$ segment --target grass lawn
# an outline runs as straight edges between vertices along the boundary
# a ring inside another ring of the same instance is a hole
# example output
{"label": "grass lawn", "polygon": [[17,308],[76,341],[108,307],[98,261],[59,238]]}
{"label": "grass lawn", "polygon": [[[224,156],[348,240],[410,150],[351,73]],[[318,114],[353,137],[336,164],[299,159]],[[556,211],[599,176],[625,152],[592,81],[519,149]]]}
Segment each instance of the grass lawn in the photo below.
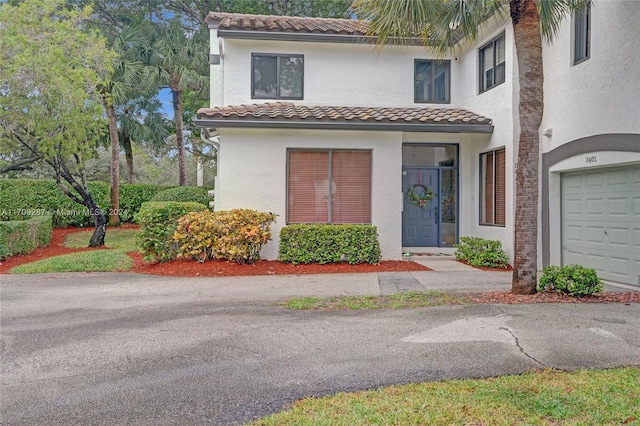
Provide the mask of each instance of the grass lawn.
{"label": "grass lawn", "polygon": [[[73,253],[47,258],[34,262],[14,267],[10,272],[21,274],[56,272],[106,272],[127,270],[131,268],[134,261],[125,253],[138,250],[135,240],[136,229],[108,229],[105,238],[105,245],[109,248],[102,250],[96,250]],[[66,236],[64,247],[77,248],[87,247],[93,230],[74,233]]]}
{"label": "grass lawn", "polygon": [[292,409],[255,421],[254,425],[497,425],[640,425],[640,367],[601,370],[582,370],[570,373],[548,370],[520,375],[476,380],[456,380],[396,386],[354,393],[345,393],[319,398],[307,398],[293,404]]}
{"label": "grass lawn", "polygon": [[[105,245],[110,249],[114,249],[121,250],[126,252],[139,250],[136,244],[135,236],[138,231],[137,229],[114,229],[108,228],[105,237]],[[77,248],[87,247],[93,232],[92,230],[90,231],[83,231],[67,235],[64,242],[64,247]]]}
{"label": "grass lawn", "polygon": [[23,274],[57,272],[100,272],[121,271],[130,269],[133,261],[125,252],[120,250],[107,249],[105,250],[96,250],[67,254],[48,258],[18,266],[11,269],[11,273]]}
{"label": "grass lawn", "polygon": [[411,292],[395,294],[387,296],[342,296],[322,298],[311,297],[293,298],[280,304],[291,309],[302,310],[334,310],[349,309],[353,310],[389,308],[394,309],[437,306],[457,304],[470,304],[471,302],[467,297],[435,291],[429,291],[425,292]]}

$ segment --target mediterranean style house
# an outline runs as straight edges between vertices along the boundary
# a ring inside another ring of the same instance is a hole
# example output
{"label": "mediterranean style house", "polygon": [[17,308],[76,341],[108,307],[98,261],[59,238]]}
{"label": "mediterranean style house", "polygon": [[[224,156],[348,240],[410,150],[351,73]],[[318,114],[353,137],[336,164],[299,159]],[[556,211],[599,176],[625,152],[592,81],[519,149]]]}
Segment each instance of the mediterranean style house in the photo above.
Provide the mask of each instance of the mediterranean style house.
{"label": "mediterranean style house", "polygon": [[[377,226],[384,259],[400,259],[404,252],[449,252],[462,235],[500,240],[509,255],[513,255],[514,178],[518,135],[518,71],[511,23],[492,21],[482,31],[477,44],[462,42],[446,56],[439,56],[419,44],[376,46],[366,34],[366,22],[355,20],[211,13],[206,17],[210,28],[211,106],[198,111],[197,125],[203,129],[203,139],[218,148],[218,165],[215,189],[215,209],[248,208],[278,213],[273,242],[265,247],[262,257],[276,259],[279,229],[291,223],[370,223]],[[602,279],[638,286],[640,281],[640,1],[594,1],[583,10],[566,19],[553,45],[544,45],[545,101],[541,138],[539,266],[576,263],[595,268]]]}

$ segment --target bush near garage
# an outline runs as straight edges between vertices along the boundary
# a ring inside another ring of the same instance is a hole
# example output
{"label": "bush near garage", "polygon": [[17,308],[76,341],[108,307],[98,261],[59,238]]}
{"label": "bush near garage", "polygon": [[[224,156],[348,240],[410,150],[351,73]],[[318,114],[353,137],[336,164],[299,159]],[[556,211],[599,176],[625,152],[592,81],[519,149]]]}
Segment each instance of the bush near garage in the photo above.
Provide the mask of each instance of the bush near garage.
{"label": "bush near garage", "polygon": [[34,216],[30,217],[25,220],[7,221],[0,222],[0,260],[4,260],[7,257],[19,254],[27,254],[39,247],[44,247],[48,246],[52,235],[52,220],[51,216],[46,215],[44,216]]}
{"label": "bush near garage", "polygon": [[[74,202],[61,192],[54,180],[42,179],[0,179],[0,220],[21,220],[29,216],[45,214],[51,214],[54,228],[64,228],[70,226],[81,227],[93,225],[93,220],[86,207]],[[120,191],[119,210],[121,221],[126,222],[132,222],[142,203],[148,201],[160,191],[168,187],[155,185],[137,184],[120,184]],[[110,207],[110,187],[108,183],[95,181],[88,183],[89,190],[98,207],[106,213]]]}
{"label": "bush near garage", "polygon": [[191,202],[170,202],[147,202],[143,203],[139,211],[135,216],[135,221],[142,227],[136,236],[140,251],[144,256],[144,260],[159,262],[165,262],[175,259],[178,247],[173,238],[176,228],[178,219],[190,212],[197,212],[206,210],[206,206],[199,203]]}
{"label": "bush near garage", "polygon": [[321,264],[343,262],[354,264],[364,263],[377,264],[381,261],[381,251],[378,239],[377,229],[374,225],[358,224],[294,224],[284,227],[280,232],[279,260],[285,262],[306,264],[311,263]]}
{"label": "bush near garage", "polygon": [[455,245],[456,249],[455,255],[457,260],[463,261],[472,266],[479,267],[502,268],[507,268],[509,259],[507,255],[502,248],[500,240],[489,240],[477,237],[460,237],[460,243]]}
{"label": "bush near garage", "polygon": [[260,251],[271,238],[270,225],[276,220],[276,215],[272,213],[259,212],[251,209],[234,209],[227,211],[206,211],[189,213],[178,220],[174,238],[178,243],[181,256],[194,259],[203,262],[209,259],[218,258],[233,261],[239,264],[252,263],[259,259]]}
{"label": "bush near garage", "polygon": [[584,267],[580,265],[568,265],[563,267],[557,266],[550,266],[543,269],[543,274],[540,278],[537,288],[538,292],[551,291],[567,294],[571,296],[581,296],[590,295],[602,292],[603,288],[603,283],[598,277],[595,269]]}
{"label": "bush near garage", "polygon": [[208,206],[210,201],[213,201],[208,195],[208,188],[200,187],[190,187],[185,186],[179,187],[165,189],[157,193],[150,201],[166,201],[189,202],[197,202],[206,206]]}

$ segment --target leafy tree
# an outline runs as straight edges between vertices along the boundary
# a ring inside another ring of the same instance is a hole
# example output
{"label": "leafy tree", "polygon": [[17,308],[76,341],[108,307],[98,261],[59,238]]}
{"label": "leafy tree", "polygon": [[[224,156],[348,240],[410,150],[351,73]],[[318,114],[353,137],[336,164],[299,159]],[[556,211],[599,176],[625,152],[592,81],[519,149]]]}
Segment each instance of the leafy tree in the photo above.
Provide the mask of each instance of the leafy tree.
{"label": "leafy tree", "polygon": [[539,132],[543,111],[542,36],[551,43],[562,21],[570,12],[584,6],[587,0],[360,0],[355,0],[353,6],[359,18],[370,19],[370,33],[378,37],[376,42],[381,45],[393,39],[406,40],[417,35],[422,36],[426,46],[441,52],[454,47],[460,39],[476,40],[479,28],[491,17],[506,17],[506,7],[513,26],[518,65],[520,134],[518,144],[518,165],[516,169],[515,235],[514,264],[512,291],[517,294],[531,294],[536,291],[537,279],[537,248],[539,149]]}
{"label": "leafy tree", "polygon": [[94,155],[95,145],[106,129],[99,88],[107,84],[116,55],[106,47],[104,39],[94,32],[85,30],[91,13],[89,9],[66,9],[61,0],[27,0],[16,6],[0,3],[0,147],[15,164],[31,159],[41,160],[52,168],[60,190],[75,201],[85,206],[93,217],[96,227],[89,244],[93,247],[103,245],[106,231],[106,219],[94,201],[88,188],[84,169],[86,161]]}

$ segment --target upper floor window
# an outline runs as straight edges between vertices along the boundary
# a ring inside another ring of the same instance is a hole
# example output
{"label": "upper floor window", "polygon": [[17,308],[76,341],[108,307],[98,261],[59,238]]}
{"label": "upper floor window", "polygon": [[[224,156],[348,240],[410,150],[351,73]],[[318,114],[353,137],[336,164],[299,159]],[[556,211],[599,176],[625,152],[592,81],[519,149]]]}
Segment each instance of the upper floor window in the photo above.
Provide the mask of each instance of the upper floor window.
{"label": "upper floor window", "polygon": [[574,12],[573,27],[573,66],[588,59],[590,55],[590,40],[591,24],[590,20],[591,10],[590,0],[581,8]]}
{"label": "upper floor window", "polygon": [[303,55],[257,54],[252,54],[252,98],[279,99],[303,99]]}
{"label": "upper floor window", "polygon": [[505,36],[502,34],[484,46],[479,50],[480,78],[480,91],[481,93],[505,82]]}
{"label": "upper floor window", "polygon": [[415,78],[414,97],[414,102],[419,103],[423,102],[428,103],[450,103],[450,61],[426,60],[417,59],[414,63],[414,74]]}

